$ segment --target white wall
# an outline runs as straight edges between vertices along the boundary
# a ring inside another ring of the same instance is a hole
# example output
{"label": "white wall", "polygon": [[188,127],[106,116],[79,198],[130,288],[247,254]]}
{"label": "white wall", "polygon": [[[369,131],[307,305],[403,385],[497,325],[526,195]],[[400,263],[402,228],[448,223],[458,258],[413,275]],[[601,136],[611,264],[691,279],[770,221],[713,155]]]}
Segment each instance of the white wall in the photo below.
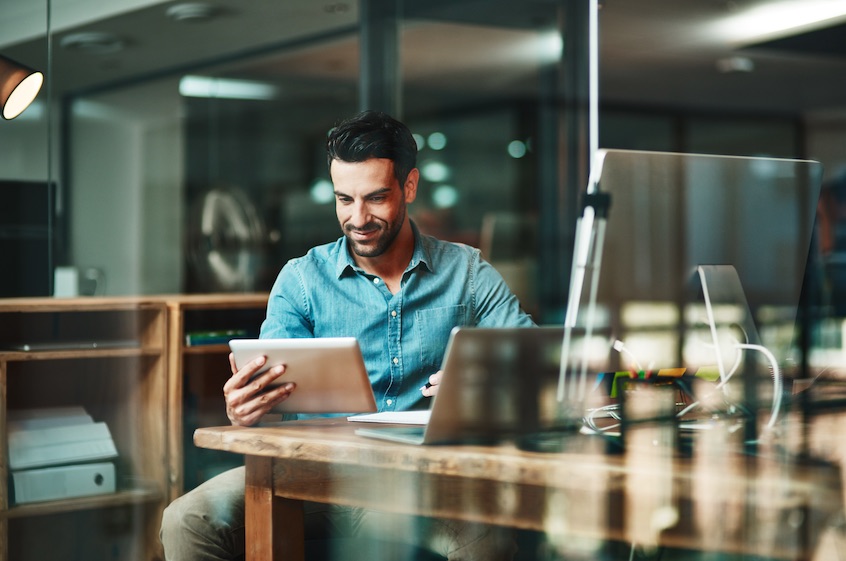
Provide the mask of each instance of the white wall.
{"label": "white wall", "polygon": [[69,210],[71,264],[83,270],[93,268],[103,272],[105,279],[105,294],[143,294],[180,292],[182,285],[183,147],[179,100],[174,83],[160,82],[149,86],[78,100],[73,104],[70,125],[71,162],[69,186],[72,204]]}
{"label": "white wall", "polygon": [[48,180],[48,130],[46,105],[43,101],[37,100],[18,117],[11,121],[1,121],[0,132],[0,178],[4,179],[21,180],[44,181]]}

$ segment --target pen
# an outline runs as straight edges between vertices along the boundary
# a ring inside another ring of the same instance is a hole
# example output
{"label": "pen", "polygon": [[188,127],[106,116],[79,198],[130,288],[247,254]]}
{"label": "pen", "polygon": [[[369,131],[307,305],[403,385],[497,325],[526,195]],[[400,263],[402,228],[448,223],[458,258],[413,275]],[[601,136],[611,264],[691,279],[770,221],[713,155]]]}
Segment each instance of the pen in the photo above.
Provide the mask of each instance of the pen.
{"label": "pen", "polygon": [[431,383],[427,381],[425,385],[420,388],[420,391],[433,387]]}

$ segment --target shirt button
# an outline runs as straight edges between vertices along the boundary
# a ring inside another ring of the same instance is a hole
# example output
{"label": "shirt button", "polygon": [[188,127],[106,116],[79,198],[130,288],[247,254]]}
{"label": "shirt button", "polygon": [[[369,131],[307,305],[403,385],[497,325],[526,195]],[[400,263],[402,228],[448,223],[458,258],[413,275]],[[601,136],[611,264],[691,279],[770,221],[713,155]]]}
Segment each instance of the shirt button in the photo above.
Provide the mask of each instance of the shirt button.
{"label": "shirt button", "polygon": [[393,364],[397,365],[399,361],[397,357],[394,357],[392,360]]}
{"label": "shirt button", "polygon": [[391,399],[387,399],[386,402],[387,405],[389,406],[393,404],[393,400]]}
{"label": "shirt button", "polygon": [[380,280],[379,278],[374,278],[373,281],[374,284],[379,284]]}
{"label": "shirt button", "polygon": [[397,312],[395,310],[391,311],[391,317],[395,317],[397,316]]}

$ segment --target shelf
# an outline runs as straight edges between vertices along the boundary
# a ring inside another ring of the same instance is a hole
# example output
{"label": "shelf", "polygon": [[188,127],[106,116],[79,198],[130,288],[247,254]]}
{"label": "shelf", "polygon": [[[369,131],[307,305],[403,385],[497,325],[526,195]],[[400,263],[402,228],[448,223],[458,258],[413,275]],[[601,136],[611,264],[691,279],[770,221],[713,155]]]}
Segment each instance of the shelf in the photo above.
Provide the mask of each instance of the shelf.
{"label": "shelf", "polygon": [[55,360],[76,359],[137,357],[150,356],[160,356],[164,350],[160,348],[144,348],[136,347],[129,348],[87,349],[60,350],[42,351],[0,351],[3,360],[7,362],[17,362],[43,360]]}
{"label": "shelf", "polygon": [[161,306],[161,300],[153,297],[92,297],[70,298],[0,298],[0,313],[24,313],[28,314],[37,313],[80,311],[129,311],[149,309],[155,309]]}
{"label": "shelf", "polygon": [[[147,560],[160,558],[160,545],[157,535],[162,511],[170,498],[170,473],[168,461],[168,308],[165,300],[152,297],[94,297],[65,299],[47,298],[0,299],[0,423],[0,532],[0,561],[46,559],[39,536],[52,525],[61,524],[56,530],[75,543],[71,558],[99,558],[104,548],[132,551]],[[7,463],[7,415],[12,410],[81,407],[96,421],[107,424],[118,453],[115,463],[116,471],[127,487],[110,494],[12,505],[6,481],[11,475]],[[114,519],[121,522],[114,527],[94,529],[90,521]],[[121,509],[119,517],[112,509]]]}
{"label": "shelf", "polygon": [[162,500],[163,496],[161,492],[155,490],[141,489],[133,489],[116,492],[108,495],[101,495],[86,497],[78,497],[70,499],[49,501],[12,506],[6,511],[0,510],[0,519],[13,519],[86,510],[147,503],[153,504]]}
{"label": "shelf", "polygon": [[[134,559],[154,560],[163,557],[158,534],[162,511],[168,503],[185,491],[185,470],[190,467],[189,487],[233,463],[233,457],[198,453],[190,443],[190,434],[197,426],[227,422],[221,388],[230,374],[226,355],[229,351],[228,342],[185,346],[185,333],[239,330],[240,334],[256,335],[265,316],[267,294],[175,295],[135,297],[31,298],[0,299],[0,480],[0,561],[31,561],[51,557],[50,544],[41,539],[45,531],[63,532],[64,539],[74,542],[75,553],[61,561],[79,558],[100,558],[99,551],[131,551]],[[6,423],[8,411],[81,405],[96,421],[107,423],[118,451],[116,470],[133,487],[110,494],[9,506],[8,480]]]}
{"label": "shelf", "polygon": [[231,350],[227,344],[214,344],[210,345],[201,345],[185,346],[182,351],[185,354],[191,355],[204,354],[227,353]]}
{"label": "shelf", "polygon": [[227,423],[222,388],[231,374],[226,356],[230,350],[227,341],[203,345],[186,345],[186,334],[190,333],[239,331],[242,337],[257,337],[261,323],[265,319],[268,294],[264,293],[187,295],[166,300],[169,311],[169,348],[170,412],[175,421],[170,428],[171,499],[180,495],[185,491],[194,487],[215,472],[230,466],[234,459],[210,451],[197,449],[191,443],[192,431],[200,426]]}

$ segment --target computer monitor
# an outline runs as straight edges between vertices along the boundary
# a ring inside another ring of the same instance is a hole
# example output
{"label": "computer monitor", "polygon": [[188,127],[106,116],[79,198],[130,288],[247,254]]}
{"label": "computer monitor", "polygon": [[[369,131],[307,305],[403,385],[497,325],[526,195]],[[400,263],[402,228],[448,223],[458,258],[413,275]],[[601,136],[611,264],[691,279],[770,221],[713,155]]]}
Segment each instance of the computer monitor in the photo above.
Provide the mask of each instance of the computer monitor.
{"label": "computer monitor", "polygon": [[[583,218],[579,221],[565,328],[580,328],[597,344],[580,346],[594,353],[580,360],[563,360],[558,400],[567,402],[578,396],[586,375],[598,369],[610,372],[681,368],[693,373],[713,356],[713,343],[701,337],[703,302],[700,292],[690,291],[690,281],[699,266],[729,267],[735,271],[763,346],[771,350],[780,364],[797,359],[797,316],[814,226],[822,173],[820,163],[804,160],[616,150],[599,150],[593,169]],[[730,324],[744,314],[736,305],[725,303],[713,307],[714,321]],[[566,368],[574,362],[591,365],[590,369]],[[566,347],[566,331],[562,355],[572,351]]]}
{"label": "computer monitor", "polygon": [[0,277],[0,297],[46,296],[51,294],[52,270],[52,262],[53,258],[51,249],[53,224],[51,217],[55,207],[53,185],[46,182],[34,181],[0,180],[0,254],[3,260],[3,273]]}

